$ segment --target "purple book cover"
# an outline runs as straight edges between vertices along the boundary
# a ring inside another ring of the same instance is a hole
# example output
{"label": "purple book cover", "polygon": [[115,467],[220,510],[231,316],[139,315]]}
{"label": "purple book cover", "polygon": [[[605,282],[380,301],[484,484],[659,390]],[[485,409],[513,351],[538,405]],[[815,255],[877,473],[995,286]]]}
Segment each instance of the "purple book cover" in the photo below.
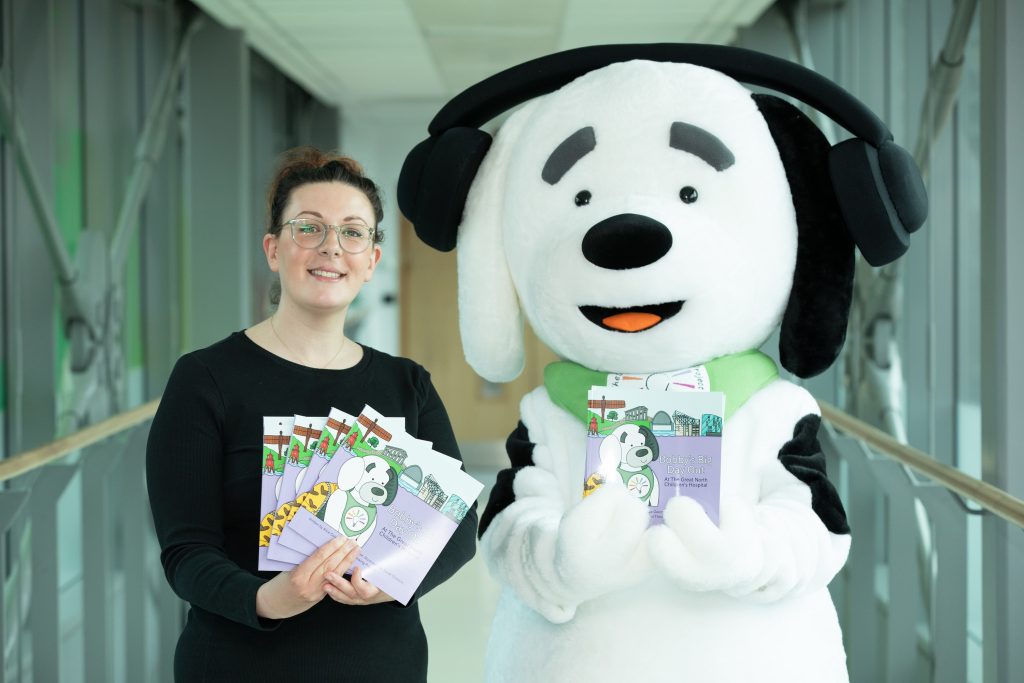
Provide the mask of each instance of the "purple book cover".
{"label": "purple book cover", "polygon": [[673,496],[684,495],[698,501],[714,524],[719,524],[721,472],[721,438],[725,396],[720,392],[670,392],[618,387],[595,387],[590,390],[588,397],[589,420],[586,429],[586,466],[583,495],[587,496],[613,477],[620,479],[629,492],[649,505],[651,524],[662,524],[665,505]]}
{"label": "purple book cover", "polygon": [[276,507],[277,492],[285,467],[286,447],[290,440],[294,421],[293,415],[285,417],[264,417],[261,459],[262,474],[261,479],[260,524],[258,554],[258,569],[262,571],[282,571],[292,569],[295,565],[267,558]]}
{"label": "purple book cover", "polygon": [[320,483],[319,474],[330,461],[340,444],[348,435],[355,418],[337,408],[331,408],[320,438],[312,453],[312,457],[304,474],[298,482],[295,497],[289,502],[293,505],[286,515],[276,545],[297,551],[305,557],[317,549],[305,539],[288,528],[288,523],[299,505],[302,495],[312,490],[315,484]]}
{"label": "purple book cover", "polygon": [[317,550],[318,546],[306,539],[306,537],[300,534],[293,528],[292,523],[302,508],[299,508],[288,523],[286,523],[279,537],[278,546],[296,551],[301,554],[304,558],[309,556]]}
{"label": "purple book cover", "polygon": [[[320,469],[315,480],[309,483],[309,489],[296,497],[296,509],[305,508],[315,512],[322,504],[325,498],[334,488],[330,484],[336,484],[341,466],[346,457],[335,458],[334,454],[350,454],[357,444],[362,444],[364,427],[360,426],[355,419],[337,410],[338,415],[350,418],[344,428],[338,430],[337,444],[329,459]],[[307,557],[318,547],[303,536],[291,529],[291,521],[294,517],[294,513],[285,521],[277,544],[298,552]],[[390,436],[393,433],[404,434],[405,418],[387,418],[378,416],[382,431]],[[328,419],[328,433],[332,430]],[[377,434],[379,446],[381,435]],[[334,416],[336,409],[331,409]]]}
{"label": "purple book cover", "polygon": [[405,605],[483,488],[462,470],[459,461],[432,450],[431,444],[394,429],[392,422],[367,405],[357,419],[349,438],[344,441],[329,464],[323,468],[313,492],[322,498],[300,508],[287,526],[317,548],[342,533],[363,547],[358,561],[366,579]]}
{"label": "purple book cover", "polygon": [[297,499],[297,491],[302,488],[304,478],[315,479],[315,473],[310,474],[311,466],[314,461],[314,452],[319,449],[322,440],[329,440],[326,430],[327,417],[311,417],[295,414],[291,438],[286,450],[286,461],[283,475],[279,480],[275,507],[276,513],[267,555],[269,559],[297,564],[301,563],[306,557],[302,554],[288,548],[279,546],[280,534],[289,505]]}
{"label": "purple book cover", "polygon": [[356,561],[363,569],[365,579],[403,604],[407,604],[422,580],[481,491],[482,485],[458,468],[446,467],[425,472],[419,467],[397,468],[376,455],[359,456],[340,452],[334,456],[345,460],[339,471],[338,485],[315,515],[304,507],[298,511],[289,526],[317,547],[343,533],[363,547]]}

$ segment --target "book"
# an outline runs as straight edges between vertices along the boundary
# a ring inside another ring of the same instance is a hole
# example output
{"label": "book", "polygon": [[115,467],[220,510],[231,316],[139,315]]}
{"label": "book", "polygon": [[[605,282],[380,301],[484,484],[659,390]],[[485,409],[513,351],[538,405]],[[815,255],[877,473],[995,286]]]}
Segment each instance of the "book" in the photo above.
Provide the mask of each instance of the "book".
{"label": "book", "polygon": [[261,461],[261,489],[258,569],[262,571],[284,571],[294,568],[294,564],[268,558],[268,552],[272,535],[278,490],[284,473],[286,457],[286,446],[290,442],[295,416],[277,417],[265,416],[263,420],[263,431]]}
{"label": "book", "polygon": [[307,556],[280,544],[280,534],[286,520],[284,511],[286,504],[296,499],[298,494],[303,488],[303,482],[305,478],[315,479],[315,475],[309,475],[314,459],[314,451],[319,448],[322,438],[326,441],[325,446],[329,445],[329,434],[325,428],[329,417],[311,417],[295,414],[292,433],[286,452],[286,459],[284,471],[277,483],[277,497],[275,507],[276,512],[267,553],[268,559],[298,564]]}
{"label": "book", "polygon": [[[327,423],[327,430],[329,435],[334,431],[334,440],[335,444],[328,457],[326,450],[323,463],[316,476],[306,480],[309,486],[298,492],[294,500],[278,508],[278,515],[281,519],[280,540],[278,544],[299,552],[308,557],[318,546],[294,529],[291,524],[296,514],[304,509],[309,513],[314,513],[333,490],[344,458],[334,460],[334,455],[340,452],[350,452],[356,443],[362,441],[363,432],[365,428],[359,425],[358,420],[333,407]],[[404,433],[405,418],[387,418],[380,416],[379,423],[388,431]],[[429,442],[420,442],[429,447]]]}
{"label": "book", "polygon": [[583,497],[589,495],[613,478],[620,480],[630,493],[648,505],[652,524],[662,523],[665,506],[672,497],[682,495],[690,497],[697,501],[716,525],[719,521],[721,474],[721,441],[725,398],[722,392],[649,390],[627,382],[616,386],[592,387],[588,393],[588,419],[586,423],[586,453]]}
{"label": "book", "polygon": [[367,405],[342,438],[340,433],[334,438],[338,445],[308,490],[277,512],[283,523],[276,546],[302,559],[333,538],[344,534],[362,547],[356,562],[366,580],[406,605],[482,490],[482,485],[461,469],[461,462],[432,449],[432,444],[405,433],[403,420],[383,416]]}
{"label": "book", "polygon": [[386,488],[387,475],[380,480],[373,480],[374,470],[379,470],[378,456],[361,456],[347,453],[334,456],[345,459],[344,465],[353,476],[342,475],[342,479],[356,482],[350,489],[335,489],[316,516],[304,509],[299,511],[291,526],[317,545],[343,534],[359,543],[362,549],[355,563],[362,568],[364,578],[405,606],[481,492],[482,484],[457,468],[440,468],[425,472],[421,481],[414,480],[404,469],[398,476],[401,481],[393,494],[367,500],[359,494],[368,487]]}

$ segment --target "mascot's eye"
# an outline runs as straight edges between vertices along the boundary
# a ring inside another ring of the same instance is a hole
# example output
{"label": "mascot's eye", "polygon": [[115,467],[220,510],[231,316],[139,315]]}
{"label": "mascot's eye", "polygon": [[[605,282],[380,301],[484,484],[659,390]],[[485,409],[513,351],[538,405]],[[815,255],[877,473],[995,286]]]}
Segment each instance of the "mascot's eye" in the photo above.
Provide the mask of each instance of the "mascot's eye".
{"label": "mascot's eye", "polygon": [[575,199],[574,199],[576,206],[583,206],[589,204],[592,196],[591,192],[587,190],[583,190],[576,194]]}
{"label": "mascot's eye", "polygon": [[680,198],[684,203],[689,204],[694,203],[698,198],[698,193],[695,187],[689,186],[684,186],[679,193]]}

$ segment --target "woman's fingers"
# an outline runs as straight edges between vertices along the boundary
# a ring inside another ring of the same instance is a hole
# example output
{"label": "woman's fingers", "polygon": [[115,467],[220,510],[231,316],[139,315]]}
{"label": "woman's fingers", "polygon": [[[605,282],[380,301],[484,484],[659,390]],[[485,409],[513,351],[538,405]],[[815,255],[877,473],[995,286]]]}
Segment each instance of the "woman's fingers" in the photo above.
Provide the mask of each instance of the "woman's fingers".
{"label": "woman's fingers", "polygon": [[[292,582],[304,593],[314,586],[321,595],[325,593],[338,602],[355,605],[365,605],[391,598],[379,589],[363,579],[362,568],[354,564],[361,550],[360,546],[343,536],[339,536],[322,546],[293,571]],[[350,581],[342,576],[353,567]]]}
{"label": "woman's fingers", "polygon": [[322,598],[325,592],[324,587],[325,575],[331,572],[341,574],[348,570],[361,550],[359,546],[345,536],[341,535],[324,544],[291,572],[290,581],[296,593],[303,599],[309,601],[316,601]]}
{"label": "woman's fingers", "polygon": [[367,601],[377,596],[381,592],[378,588],[367,582],[362,577],[362,568],[358,566],[352,571],[351,581],[351,585],[360,598]]}
{"label": "woman's fingers", "polygon": [[368,605],[393,599],[385,593],[362,578],[362,569],[358,565],[353,571],[349,579],[332,572],[326,575],[327,582],[324,586],[324,590],[335,600],[344,604],[357,605]]}
{"label": "woman's fingers", "polygon": [[324,564],[336,553],[343,549],[349,541],[344,535],[335,538],[321,546],[297,567],[292,571],[294,584],[305,585],[312,579],[318,580],[325,572]]}
{"label": "woman's fingers", "polygon": [[355,561],[361,551],[361,547],[353,542],[350,542],[350,545],[346,545],[337,551],[325,564],[326,572],[330,571],[340,575],[346,573]]}
{"label": "woman's fingers", "polygon": [[324,586],[325,591],[333,599],[338,602],[351,605],[360,604],[360,599],[358,594],[352,584],[341,575],[331,572],[324,577],[327,581]]}
{"label": "woman's fingers", "polygon": [[351,541],[337,550],[324,565],[326,570],[323,575],[324,580],[328,582],[322,586],[327,594],[337,601],[347,604],[360,604],[359,595],[348,580],[344,579],[343,574],[349,570],[361,551],[361,547]]}

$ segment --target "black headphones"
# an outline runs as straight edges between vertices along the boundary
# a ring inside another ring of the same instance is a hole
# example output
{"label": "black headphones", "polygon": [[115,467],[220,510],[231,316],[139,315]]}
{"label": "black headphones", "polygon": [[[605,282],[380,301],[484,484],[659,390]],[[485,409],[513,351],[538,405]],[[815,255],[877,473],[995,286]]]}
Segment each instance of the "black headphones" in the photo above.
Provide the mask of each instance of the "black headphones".
{"label": "black headphones", "polygon": [[409,151],[399,176],[397,197],[400,208],[425,243],[442,251],[453,250],[470,186],[493,139],[478,127],[500,114],[528,100],[556,90],[588,72],[616,63],[637,59],[694,64],[716,70],[742,82],[772,89],[811,105],[856,136],[830,148],[828,162],[831,185],[850,235],[870,265],[879,266],[895,260],[909,248],[909,235],[923,224],[927,215],[927,198],[922,177],[911,155],[893,142],[891,132],[871,110],[841,87],[813,71],[789,61],[747,49],[714,44],[626,44],[583,47],[541,57],[507,69],[468,88],[447,103],[427,127],[431,136]]}

